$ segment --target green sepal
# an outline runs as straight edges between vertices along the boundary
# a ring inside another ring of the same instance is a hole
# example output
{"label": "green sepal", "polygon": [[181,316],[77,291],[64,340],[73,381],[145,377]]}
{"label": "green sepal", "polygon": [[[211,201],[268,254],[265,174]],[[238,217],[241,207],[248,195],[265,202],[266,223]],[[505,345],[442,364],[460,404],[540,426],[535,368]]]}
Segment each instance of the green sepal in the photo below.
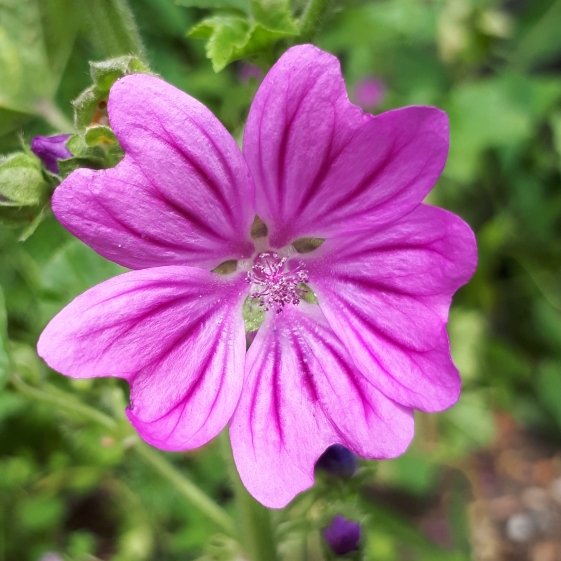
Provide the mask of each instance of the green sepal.
{"label": "green sepal", "polygon": [[117,140],[112,130],[106,126],[99,125],[87,128],[84,135],[78,134],[71,136],[67,142],[67,146],[73,155],[72,157],[64,160],[59,160],[59,172],[61,177],[65,178],[71,173],[78,168],[101,169],[107,169],[113,167],[118,164],[123,157],[124,153]]}
{"label": "green sepal", "polygon": [[11,228],[27,226],[26,231],[34,224],[33,231],[41,220],[57,180],[52,178],[52,174],[44,173],[40,160],[30,152],[23,152],[10,155],[0,161],[0,223],[6,227]]}
{"label": "green sepal", "polygon": [[0,195],[6,200],[24,206],[37,204],[46,199],[48,189],[48,185],[42,173],[42,168],[40,160],[32,154],[24,153],[16,153],[8,156],[0,162]]}
{"label": "green sepal", "polygon": [[137,57],[128,55],[100,62],[90,62],[90,73],[92,77],[93,85],[88,88],[77,98],[73,102],[76,129],[83,134],[88,126],[95,125],[104,125],[108,124],[106,108],[110,89],[117,80],[127,75],[138,73],[150,73],[150,69]]}
{"label": "green sepal", "polygon": [[250,333],[256,331],[262,324],[265,318],[265,313],[262,307],[261,308],[255,299],[248,297],[245,301],[243,307],[243,313],[244,325],[246,333]]}
{"label": "green sepal", "polygon": [[126,75],[138,73],[150,73],[150,68],[137,57],[130,55],[99,62],[90,62],[90,72],[93,81],[99,92],[104,93],[108,93],[110,89],[116,80]]}

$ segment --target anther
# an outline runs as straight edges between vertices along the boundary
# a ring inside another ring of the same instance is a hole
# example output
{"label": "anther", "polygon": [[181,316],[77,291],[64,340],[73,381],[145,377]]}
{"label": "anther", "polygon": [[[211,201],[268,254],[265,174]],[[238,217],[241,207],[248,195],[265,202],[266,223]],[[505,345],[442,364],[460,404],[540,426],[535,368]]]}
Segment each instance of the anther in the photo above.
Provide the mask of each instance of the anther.
{"label": "anther", "polygon": [[263,252],[258,255],[251,269],[247,274],[245,281],[252,285],[254,290],[251,297],[259,301],[259,306],[266,311],[275,310],[277,314],[281,312],[286,304],[298,305],[305,290],[299,287],[300,284],[308,282],[308,275],[301,265],[291,271],[286,271],[285,268],[288,258],[279,256],[278,252]]}

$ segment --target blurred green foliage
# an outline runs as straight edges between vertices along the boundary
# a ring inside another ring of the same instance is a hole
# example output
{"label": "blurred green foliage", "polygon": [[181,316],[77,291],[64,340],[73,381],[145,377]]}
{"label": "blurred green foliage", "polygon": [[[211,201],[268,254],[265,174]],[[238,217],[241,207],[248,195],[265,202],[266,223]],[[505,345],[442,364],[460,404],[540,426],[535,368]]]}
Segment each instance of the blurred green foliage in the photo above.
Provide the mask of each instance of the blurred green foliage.
{"label": "blurred green foliage", "polygon": [[[466,456],[487,446],[495,436],[495,412],[504,411],[561,447],[561,73],[561,0],[332,0],[315,43],[340,57],[352,100],[358,81],[371,76],[384,81],[388,91],[379,111],[410,104],[434,104],[449,112],[452,139],[448,164],[429,201],[461,214],[477,232],[480,262],[474,280],[456,295],[449,326],[453,354],[465,382],[458,406],[438,416],[418,415],[417,437],[409,452],[397,460],[381,463],[374,479],[374,465],[366,463],[350,482],[335,482],[322,475],[313,490],[298,497],[287,510],[272,514],[285,560],[327,559],[320,530],[336,512],[360,518],[364,525],[364,557],[371,561],[471,559],[466,513],[465,479],[458,470],[446,520],[454,530],[451,550],[434,544],[411,521],[372,497],[374,483],[421,500],[436,493],[444,466],[461,466]],[[35,354],[35,341],[47,321],[79,292],[122,271],[70,236],[48,215],[33,237],[19,243],[20,231],[0,228],[0,391],[0,561],[36,561],[48,552],[58,552],[65,560],[170,561],[203,558],[209,561],[241,558],[238,544],[188,504],[162,476],[135,454],[123,416],[128,390],[118,380],[68,380],[48,370]],[[302,39],[298,22],[306,7],[305,1],[271,0],[135,0],[131,12],[115,10],[114,0],[0,0],[0,154],[9,155],[37,134],[73,132],[71,101],[91,85],[88,62],[131,53],[143,57],[151,69],[209,106],[239,139],[258,80],[242,80],[242,65],[251,62],[266,70],[287,46]],[[219,441],[197,452],[168,456],[171,462],[231,513],[234,506]],[[115,36],[105,42],[99,28],[116,18],[125,22],[135,16],[141,36]],[[81,403],[118,421],[116,430],[85,418]],[[17,373],[25,393],[6,383],[10,367]],[[76,399],[65,408],[53,405],[69,393]],[[99,132],[94,131],[81,148],[92,150]],[[33,192],[39,206],[44,205],[43,193]],[[33,398],[33,390],[44,392],[43,401]]]}

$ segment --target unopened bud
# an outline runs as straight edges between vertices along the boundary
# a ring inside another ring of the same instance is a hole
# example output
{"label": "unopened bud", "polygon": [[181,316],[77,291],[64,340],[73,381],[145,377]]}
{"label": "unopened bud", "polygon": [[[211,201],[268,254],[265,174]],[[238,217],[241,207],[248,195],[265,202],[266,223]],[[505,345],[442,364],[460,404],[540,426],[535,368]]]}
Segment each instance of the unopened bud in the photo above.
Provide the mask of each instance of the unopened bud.
{"label": "unopened bud", "polygon": [[359,550],[359,544],[361,536],[361,528],[358,522],[347,519],[337,514],[333,519],[330,525],[323,530],[323,535],[330,548],[336,555],[341,556],[351,552]]}
{"label": "unopened bud", "polygon": [[318,460],[315,467],[316,469],[324,471],[334,476],[344,478],[349,478],[355,473],[358,468],[358,459],[356,455],[341,444],[335,444],[328,447]]}
{"label": "unopened bud", "polygon": [[55,174],[59,173],[58,159],[69,159],[73,155],[65,144],[70,137],[70,134],[63,134],[54,136],[37,136],[33,138],[30,146],[31,150],[42,162],[46,169]]}

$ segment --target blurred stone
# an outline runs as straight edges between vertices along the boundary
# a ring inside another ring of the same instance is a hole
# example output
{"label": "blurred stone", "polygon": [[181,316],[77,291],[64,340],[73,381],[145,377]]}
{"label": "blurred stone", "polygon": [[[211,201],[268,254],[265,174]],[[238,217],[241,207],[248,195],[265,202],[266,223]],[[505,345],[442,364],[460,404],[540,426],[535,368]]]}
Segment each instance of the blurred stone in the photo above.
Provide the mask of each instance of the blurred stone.
{"label": "blurred stone", "polygon": [[557,473],[556,466],[556,462],[551,459],[546,459],[538,461],[534,464],[533,469],[533,478],[535,483],[540,486],[546,488],[555,478]]}
{"label": "blurred stone", "polygon": [[468,510],[471,533],[473,552],[473,559],[477,561],[496,561],[500,559],[501,545],[501,538],[496,527],[488,513],[488,505],[486,500],[477,500],[470,505]]}
{"label": "blurred stone", "polygon": [[536,533],[536,526],[532,517],[525,513],[520,513],[509,518],[506,525],[506,533],[509,540],[520,543],[526,542],[532,539]]}
{"label": "blurred stone", "polygon": [[549,493],[552,498],[561,505],[561,477],[554,480],[549,487]]}
{"label": "blurred stone", "polygon": [[63,558],[56,553],[51,552],[47,552],[40,557],[38,561],[64,561]]}
{"label": "blurred stone", "polygon": [[515,495],[505,495],[490,501],[490,511],[494,520],[502,522],[521,511],[522,509],[520,500]]}
{"label": "blurred stone", "polygon": [[523,490],[520,496],[522,502],[524,506],[530,509],[541,512],[549,510],[549,498],[547,493],[544,489],[537,487],[528,487]]}
{"label": "blurred stone", "polygon": [[532,549],[530,557],[530,561],[561,561],[561,545],[559,542],[551,541],[547,541],[545,542],[541,542],[535,545]]}

